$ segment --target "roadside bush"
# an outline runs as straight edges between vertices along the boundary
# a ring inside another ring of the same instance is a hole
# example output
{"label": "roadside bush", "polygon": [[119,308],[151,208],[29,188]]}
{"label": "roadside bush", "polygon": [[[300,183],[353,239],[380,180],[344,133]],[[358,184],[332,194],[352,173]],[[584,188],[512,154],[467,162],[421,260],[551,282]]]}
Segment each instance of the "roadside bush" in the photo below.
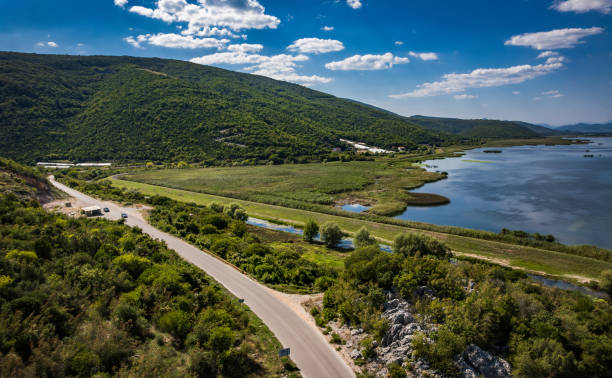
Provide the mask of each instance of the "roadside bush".
{"label": "roadside bush", "polygon": [[209,343],[211,349],[217,353],[223,352],[229,349],[232,345],[234,341],[234,336],[232,331],[229,327],[225,326],[220,326],[212,329],[210,336]]}
{"label": "roadside bush", "polygon": [[362,348],[361,353],[364,359],[370,359],[376,357],[376,353],[373,339],[370,337],[366,337],[360,341],[360,345]]}
{"label": "roadside bush", "polygon": [[238,237],[240,237],[244,236],[247,232],[247,227],[245,222],[241,220],[239,221],[235,221],[231,223],[230,229],[232,233],[233,234]]}
{"label": "roadside bush", "polygon": [[326,290],[332,286],[335,281],[334,278],[327,276],[321,276],[323,277],[318,277],[315,281],[314,285],[316,290],[322,292],[326,291]]}
{"label": "roadside bush", "polygon": [[393,252],[405,256],[418,256],[432,255],[441,258],[450,256],[450,249],[443,244],[428,236],[410,233],[396,235],[393,245]]}
{"label": "roadside bush", "polygon": [[204,350],[198,349],[194,349],[190,355],[190,364],[189,369],[191,373],[195,376],[199,378],[212,378],[218,376],[217,368],[216,359],[213,353]]}
{"label": "roadside bush", "polygon": [[206,224],[200,228],[200,233],[203,234],[207,235],[208,234],[214,234],[218,231],[216,227],[211,224]]}
{"label": "roadside bush", "polygon": [[191,315],[183,311],[179,310],[175,310],[167,313],[160,317],[158,321],[158,325],[162,330],[171,334],[176,338],[182,341],[192,329],[192,319]]}
{"label": "roadside bush", "polygon": [[330,342],[334,344],[342,344],[342,339],[336,332],[332,333]]}
{"label": "roadside bush", "polygon": [[228,221],[225,216],[219,215],[210,215],[212,216],[208,216],[204,221],[206,221],[204,222],[210,224],[217,228],[218,230],[222,230],[226,228],[229,222]]}
{"label": "roadside bush", "polygon": [[120,269],[125,270],[134,278],[136,278],[146,269],[150,266],[151,262],[148,258],[140,257],[130,253],[116,257],[113,261],[113,264],[119,267]]}

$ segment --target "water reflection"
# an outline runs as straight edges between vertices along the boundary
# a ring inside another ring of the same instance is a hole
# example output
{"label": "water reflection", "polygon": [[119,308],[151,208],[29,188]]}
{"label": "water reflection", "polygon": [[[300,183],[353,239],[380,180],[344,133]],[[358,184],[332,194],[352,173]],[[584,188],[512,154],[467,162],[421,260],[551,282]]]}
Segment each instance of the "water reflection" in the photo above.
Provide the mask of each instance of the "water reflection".
{"label": "water reflection", "polygon": [[366,206],[359,204],[348,204],[341,206],[342,210],[351,212],[360,213],[365,211],[371,208],[370,206]]}

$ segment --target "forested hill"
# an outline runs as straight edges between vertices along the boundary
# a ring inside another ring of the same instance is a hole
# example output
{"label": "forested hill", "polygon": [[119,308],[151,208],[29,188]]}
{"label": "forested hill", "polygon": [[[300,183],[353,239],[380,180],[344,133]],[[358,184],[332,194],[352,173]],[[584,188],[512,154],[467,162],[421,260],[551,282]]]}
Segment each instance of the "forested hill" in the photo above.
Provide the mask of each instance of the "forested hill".
{"label": "forested hill", "polygon": [[454,134],[469,138],[484,138],[488,139],[497,138],[533,138],[547,136],[556,134],[556,131],[545,127],[517,121],[507,121],[480,119],[469,120],[463,119],[449,118],[429,117],[416,115],[408,118],[409,121],[426,128],[432,130]]}
{"label": "forested hill", "polygon": [[0,150],[3,155],[25,162],[48,159],[93,160],[111,160],[204,161],[211,159],[285,159],[311,155],[321,156],[340,144],[339,138],[359,141],[385,148],[398,144],[413,148],[421,144],[442,144],[454,142],[454,137],[448,134],[424,129],[395,114],[296,85],[267,78],[174,60],[129,57],[44,55],[0,52]]}

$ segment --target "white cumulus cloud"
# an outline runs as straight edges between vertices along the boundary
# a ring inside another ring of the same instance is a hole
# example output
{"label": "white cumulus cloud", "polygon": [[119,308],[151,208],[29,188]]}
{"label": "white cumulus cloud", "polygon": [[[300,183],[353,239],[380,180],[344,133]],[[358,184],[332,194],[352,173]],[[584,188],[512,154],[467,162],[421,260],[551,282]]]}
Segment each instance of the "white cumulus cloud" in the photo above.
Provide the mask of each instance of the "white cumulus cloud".
{"label": "white cumulus cloud", "polygon": [[124,39],[126,42],[134,47],[138,48],[142,48],[141,44],[146,42],[148,37],[145,35],[140,35],[136,37],[132,36],[125,37]]}
{"label": "white cumulus cloud", "polygon": [[559,29],[546,32],[527,33],[511,37],[510,39],[505,42],[505,45],[520,46],[530,47],[539,50],[552,50],[566,48],[573,48],[578,44],[583,43],[582,39],[588,36],[595,35],[602,33],[605,29],[598,27],[592,27],[590,28],[571,28]]}
{"label": "white cumulus cloud", "polygon": [[398,99],[444,95],[462,92],[470,88],[476,88],[493,87],[514,84],[518,84],[551,73],[563,67],[562,63],[546,63],[537,65],[522,65],[503,68],[479,68],[469,73],[459,74],[455,73],[445,74],[442,81],[425,83],[420,85],[414,90],[410,92],[390,95],[389,97]]}
{"label": "white cumulus cloud", "polygon": [[362,4],[360,0],[347,0],[347,4],[353,9],[358,9],[362,7]]}
{"label": "white cumulus cloud", "polygon": [[58,46],[58,44],[56,42],[50,41],[46,43],[48,44],[47,45],[50,47],[57,48]]}
{"label": "white cumulus cloud", "polygon": [[462,94],[458,95],[453,95],[454,99],[459,100],[463,100],[474,99],[478,97],[474,95],[465,94]]}
{"label": "white cumulus cloud", "polygon": [[537,56],[537,59],[553,57],[554,56],[558,56],[559,54],[558,52],[552,51],[548,50],[550,51],[545,51],[541,53]]}
{"label": "white cumulus cloud", "polygon": [[156,34],[150,34],[140,35],[136,37],[131,36],[124,39],[125,41],[135,47],[141,48],[143,43],[145,43],[156,46],[171,48],[196,49],[201,48],[214,48],[221,49],[230,41],[226,39],[206,38],[199,38],[171,33],[160,33]]}
{"label": "white cumulus cloud", "polygon": [[259,44],[251,44],[243,43],[245,44],[240,44],[228,45],[227,50],[231,52],[250,53],[256,53],[262,50],[263,49],[263,45]]}
{"label": "white cumulus cloud", "polygon": [[127,4],[128,0],[114,0],[114,3],[116,6],[123,7]]}
{"label": "white cumulus cloud", "polygon": [[430,52],[428,53],[418,53],[411,51],[409,53],[410,57],[411,56],[425,61],[436,60],[438,59],[438,55],[435,53]]}
{"label": "white cumulus cloud", "polygon": [[553,56],[546,59],[546,64],[561,63],[565,62],[566,58],[563,56]]}
{"label": "white cumulus cloud", "polygon": [[325,67],[330,70],[340,70],[344,71],[353,70],[380,70],[392,68],[394,64],[402,64],[409,63],[409,58],[395,56],[389,52],[381,55],[366,54],[368,55],[355,55],[340,61],[331,62],[326,64]]}
{"label": "white cumulus cloud", "polygon": [[315,54],[332,52],[339,51],[345,49],[343,43],[337,40],[328,39],[310,38],[302,38],[295,41],[289,46],[286,48],[290,51],[304,53],[315,53]]}
{"label": "white cumulus cloud", "polygon": [[552,4],[552,8],[557,10],[561,12],[568,12],[583,13],[591,11],[597,11],[606,14],[610,13],[612,9],[612,0],[559,0]]}
{"label": "white cumulus cloud", "polygon": [[321,29],[321,30],[326,31],[333,31],[334,29],[334,27],[332,26],[323,26]]}
{"label": "white cumulus cloud", "polygon": [[228,29],[235,32],[247,29],[261,29],[268,28],[275,29],[281,23],[277,17],[265,14],[265,8],[256,0],[200,0],[196,3],[192,3],[185,0],[157,0],[155,8],[148,8],[141,6],[131,6],[128,11],[147,17],[164,21],[168,23],[187,23],[187,28],[182,34],[191,35],[220,35],[220,32],[212,28]]}
{"label": "white cumulus cloud", "polygon": [[512,94],[514,95],[518,95],[522,92],[518,91],[513,91]]}
{"label": "white cumulus cloud", "polygon": [[235,51],[223,52],[199,57],[191,60],[194,63],[210,65],[226,64],[237,65],[245,65],[244,70],[253,74],[265,76],[280,80],[287,81],[308,86],[330,82],[332,78],[323,77],[316,75],[301,75],[297,73],[298,63],[309,60],[308,56],[302,54],[298,55],[282,54],[268,56],[252,53],[243,48],[231,48]]}
{"label": "white cumulus cloud", "polygon": [[395,41],[394,44],[398,46],[401,46],[405,43],[402,41]]}
{"label": "white cumulus cloud", "polygon": [[194,29],[196,30],[186,29],[181,31],[181,34],[186,35],[193,35],[201,37],[214,37],[212,36],[220,37],[239,38],[240,36],[228,29],[213,27],[205,26],[205,27]]}

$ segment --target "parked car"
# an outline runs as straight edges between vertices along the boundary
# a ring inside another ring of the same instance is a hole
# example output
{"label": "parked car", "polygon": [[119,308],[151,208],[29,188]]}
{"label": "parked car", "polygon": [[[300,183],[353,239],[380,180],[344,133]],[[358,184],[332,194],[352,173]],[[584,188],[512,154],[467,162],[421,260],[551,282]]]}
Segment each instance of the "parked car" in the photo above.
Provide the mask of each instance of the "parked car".
{"label": "parked car", "polygon": [[123,218],[128,218],[128,215],[126,213],[122,213],[121,216]]}
{"label": "parked car", "polygon": [[104,209],[103,207],[103,211],[107,213],[110,211],[109,208],[105,207]]}

